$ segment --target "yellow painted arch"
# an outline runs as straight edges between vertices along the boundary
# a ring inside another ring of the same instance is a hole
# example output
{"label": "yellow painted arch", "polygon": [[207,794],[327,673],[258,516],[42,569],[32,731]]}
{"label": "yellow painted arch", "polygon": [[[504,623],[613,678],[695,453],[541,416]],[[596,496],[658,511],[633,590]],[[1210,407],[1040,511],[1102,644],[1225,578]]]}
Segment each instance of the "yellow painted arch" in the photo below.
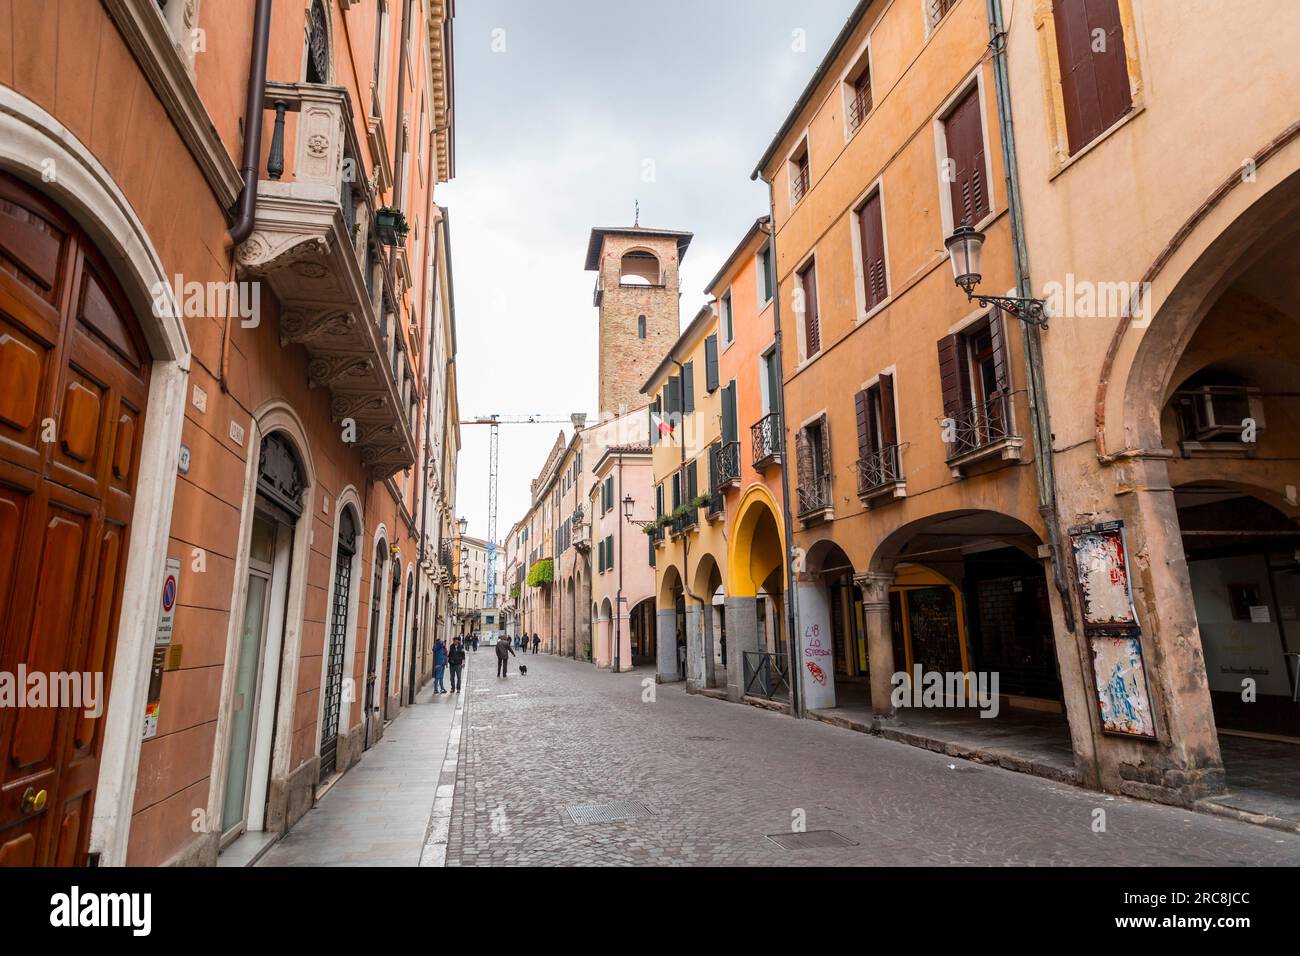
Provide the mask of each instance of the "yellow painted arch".
{"label": "yellow painted arch", "polygon": [[[780,507],[765,484],[755,483],[745,490],[739,501],[728,544],[728,592],[733,597],[753,597],[773,570],[780,568],[785,583],[784,538]],[[775,545],[770,541],[754,541],[764,514],[770,517],[776,533]]]}

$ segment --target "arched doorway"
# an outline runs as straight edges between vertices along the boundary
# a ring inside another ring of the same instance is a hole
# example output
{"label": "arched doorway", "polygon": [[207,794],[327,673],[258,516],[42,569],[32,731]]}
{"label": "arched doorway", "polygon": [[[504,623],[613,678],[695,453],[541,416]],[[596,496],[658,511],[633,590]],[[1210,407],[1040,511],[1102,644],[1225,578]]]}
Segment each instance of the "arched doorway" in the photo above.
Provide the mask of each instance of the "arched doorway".
{"label": "arched doorway", "polygon": [[385,589],[385,574],[389,557],[387,541],[381,537],[376,542],[373,564],[373,575],[371,589],[371,603],[368,633],[363,709],[365,727],[364,746],[367,750],[378,740],[382,722],[379,718],[381,701],[380,696],[379,665],[380,638]]}
{"label": "arched doorway", "polygon": [[656,660],[660,682],[685,681],[687,672],[687,652],[685,599],[680,575],[676,566],[669,566],[663,571],[657,602],[656,631]]}
{"label": "arched doorway", "polygon": [[727,687],[726,597],[718,564],[711,554],[706,553],[701,556],[695,572],[693,592],[701,599],[697,602],[691,601],[692,606],[698,606],[699,646],[697,650],[700,660],[697,677],[705,688]]}
{"label": "arched doorway", "polygon": [[308,482],[299,451],[286,433],[275,429],[263,438],[259,451],[246,566],[245,592],[232,681],[232,702],[224,750],[225,762],[221,817],[222,848],[247,831],[263,830],[277,720],[277,705],[283,692],[293,693],[281,686],[283,649],[290,613],[291,589],[302,590],[302,582],[293,580],[296,527],[304,511],[304,497]]}
{"label": "arched doorway", "polygon": [[337,770],[337,754],[341,715],[343,707],[348,627],[354,605],[353,574],[357,551],[359,528],[355,510],[350,504],[342,509],[336,545],[335,573],[331,596],[330,618],[326,649],[326,675],[323,688],[324,702],[322,716],[319,777],[322,781]]}
{"label": "arched doorway", "polygon": [[788,700],[790,693],[790,668],[785,600],[786,590],[783,538],[778,506],[766,486],[754,485],[741,496],[736,508],[728,543],[728,594],[726,606],[729,699],[738,700],[745,696]]}
{"label": "arched doorway", "polygon": [[613,663],[614,613],[612,604],[607,596],[602,600],[596,620],[599,637],[600,650],[598,663],[607,667],[612,667]]}
{"label": "arched doorway", "polygon": [[[124,291],[89,237],[56,204],[6,174],[0,175],[0,671],[74,674],[85,685],[78,696],[94,695],[103,706],[114,663],[152,365],[149,348]],[[0,772],[0,865],[81,865],[88,851],[104,722],[70,700],[65,707],[0,708],[0,746],[7,757]]]}
{"label": "arched doorway", "polygon": [[656,652],[655,647],[655,602],[653,598],[644,598],[633,607],[628,619],[632,666],[654,665]]}
{"label": "arched doorway", "polygon": [[1225,192],[1205,217],[1181,236],[1176,251],[1153,277],[1154,297],[1162,297],[1148,324],[1123,327],[1117,333],[1140,338],[1122,381],[1121,421],[1126,442],[1136,448],[1169,449],[1146,473],[1128,481],[1140,489],[1117,503],[1129,536],[1129,549],[1167,572],[1143,581],[1136,602],[1144,642],[1160,650],[1150,676],[1157,713],[1158,762],[1171,768],[1197,795],[1221,789],[1220,774],[1225,774],[1229,800],[1238,808],[1300,823],[1300,701],[1300,621],[1294,589],[1300,479],[1300,293],[1293,278],[1300,249],[1300,154],[1294,141],[1259,168],[1259,182]]}
{"label": "arched doorway", "polygon": [[399,649],[395,647],[401,634],[399,620],[401,608],[402,572],[400,556],[394,554],[387,610],[387,622],[385,632],[382,681],[383,713],[385,720],[391,720],[396,716],[399,702],[397,675]]}

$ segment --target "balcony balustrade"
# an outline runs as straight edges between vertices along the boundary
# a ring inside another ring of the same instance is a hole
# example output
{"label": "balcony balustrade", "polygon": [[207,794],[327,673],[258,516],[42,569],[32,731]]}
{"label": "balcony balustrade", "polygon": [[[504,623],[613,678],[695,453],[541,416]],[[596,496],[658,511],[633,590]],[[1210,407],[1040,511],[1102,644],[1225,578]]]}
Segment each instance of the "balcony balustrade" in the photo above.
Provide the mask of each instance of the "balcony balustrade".
{"label": "balcony balustrade", "polygon": [[[361,457],[374,480],[381,480],[415,464],[418,389],[389,304],[401,299],[385,257],[370,254],[370,230],[376,206],[374,192],[360,165],[361,150],[355,135],[352,106],[347,91],[339,87],[289,83],[267,83],[265,105],[276,114],[265,177],[259,181],[255,229],[236,252],[241,279],[265,281],[280,304],[279,329],[281,345],[300,344],[308,351],[308,384],[330,389],[332,419],[341,426],[350,421]],[[284,180],[286,152],[294,158]]]}

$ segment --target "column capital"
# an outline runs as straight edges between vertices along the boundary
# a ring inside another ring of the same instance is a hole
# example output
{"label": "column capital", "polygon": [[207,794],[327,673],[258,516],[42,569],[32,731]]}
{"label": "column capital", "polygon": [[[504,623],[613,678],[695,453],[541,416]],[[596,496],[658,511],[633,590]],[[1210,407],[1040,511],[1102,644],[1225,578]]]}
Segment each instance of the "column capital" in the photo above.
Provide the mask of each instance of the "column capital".
{"label": "column capital", "polygon": [[889,593],[894,581],[894,575],[892,571],[866,571],[854,575],[853,581],[862,591],[864,607],[888,605],[889,599]]}

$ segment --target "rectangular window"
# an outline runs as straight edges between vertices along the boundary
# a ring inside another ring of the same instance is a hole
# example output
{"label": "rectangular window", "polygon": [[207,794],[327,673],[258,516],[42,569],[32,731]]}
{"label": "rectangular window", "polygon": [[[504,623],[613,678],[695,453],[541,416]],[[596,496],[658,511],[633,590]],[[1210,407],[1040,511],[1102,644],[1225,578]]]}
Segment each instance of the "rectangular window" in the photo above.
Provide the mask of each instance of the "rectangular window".
{"label": "rectangular window", "polygon": [[695,412],[695,403],[693,369],[693,362],[687,362],[682,366],[680,379],[682,394],[681,410],[684,414]]}
{"label": "rectangular window", "polygon": [[808,147],[806,140],[800,146],[789,162],[790,191],[792,207],[798,204],[807,193],[810,187],[810,167]]}
{"label": "rectangular window", "polygon": [[734,378],[722,391],[721,437],[724,443],[738,442],[738,428],[735,383]]}
{"label": "rectangular window", "polygon": [[990,212],[989,185],[987,181],[983,133],[978,85],[974,85],[953,108],[944,121],[944,135],[947,153],[944,174],[945,181],[949,182],[953,226],[967,225],[972,227]]}
{"label": "rectangular window", "polygon": [[771,300],[773,283],[772,276],[771,245],[766,245],[758,254],[758,261],[757,276],[760,306]]}
{"label": "rectangular window", "polygon": [[734,319],[731,293],[729,291],[723,295],[720,303],[722,342],[724,348],[734,340]]}
{"label": "rectangular window", "polygon": [[1053,0],[1053,17],[1069,148],[1071,154],[1076,153],[1129,112],[1132,106],[1125,45],[1117,0]]}
{"label": "rectangular window", "polygon": [[820,333],[817,300],[816,267],[814,262],[810,262],[799,274],[799,285],[795,293],[802,299],[795,311],[796,315],[802,312],[804,333],[805,357],[811,358],[820,352]]}
{"label": "rectangular window", "polygon": [[605,540],[606,561],[608,570],[613,570],[614,566],[614,552],[612,535],[608,535]]}
{"label": "rectangular window", "polygon": [[867,54],[864,52],[861,63],[858,65],[856,73],[850,75],[849,86],[849,103],[846,114],[849,137],[857,133],[866,117],[870,112],[873,106],[871,79]]}
{"label": "rectangular window", "polygon": [[886,274],[881,195],[877,189],[857,213],[861,254],[865,311],[869,312],[882,302],[888,295]]}
{"label": "rectangular window", "polygon": [[1008,435],[1010,422],[1009,396],[1010,392],[1008,353],[1002,317],[996,309],[989,317],[962,331],[945,337],[937,342],[944,417],[954,423],[955,442],[964,452]]}

